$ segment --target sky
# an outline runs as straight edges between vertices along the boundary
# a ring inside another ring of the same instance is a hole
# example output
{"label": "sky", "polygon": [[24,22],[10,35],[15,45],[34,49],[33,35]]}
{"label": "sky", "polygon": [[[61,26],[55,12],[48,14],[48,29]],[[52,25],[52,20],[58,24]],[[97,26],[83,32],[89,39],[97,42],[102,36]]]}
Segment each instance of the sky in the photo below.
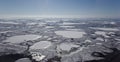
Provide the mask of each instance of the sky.
{"label": "sky", "polygon": [[80,18],[84,17],[86,18],[89,17],[99,17],[97,18],[104,17],[119,17],[120,15],[120,0],[0,0],[0,17],[10,17],[14,16],[23,17],[29,16],[36,17],[40,17],[38,16],[43,17],[82,17]]}

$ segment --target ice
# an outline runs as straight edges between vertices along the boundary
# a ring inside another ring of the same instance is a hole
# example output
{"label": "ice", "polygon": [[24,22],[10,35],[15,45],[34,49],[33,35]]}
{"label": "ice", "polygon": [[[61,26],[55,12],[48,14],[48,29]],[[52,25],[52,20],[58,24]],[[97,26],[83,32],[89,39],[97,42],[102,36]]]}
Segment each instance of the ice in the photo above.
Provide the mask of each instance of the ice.
{"label": "ice", "polygon": [[90,42],[91,44],[92,41],[88,39],[84,41],[86,42],[84,43]]}
{"label": "ice", "polygon": [[110,22],[110,24],[116,24],[116,22]]}
{"label": "ice", "polygon": [[102,45],[102,43],[95,43],[98,45]]}
{"label": "ice", "polygon": [[66,28],[73,28],[75,26],[61,26],[59,27]]}
{"label": "ice", "polygon": [[65,30],[76,31],[84,31],[81,29],[67,29]]}
{"label": "ice", "polygon": [[20,23],[10,22],[0,22],[2,24],[18,24]]}
{"label": "ice", "polygon": [[27,25],[36,25],[38,23],[27,23]]}
{"label": "ice", "polygon": [[24,42],[31,40],[35,40],[42,37],[43,36],[35,35],[29,34],[31,35],[20,35],[11,37],[3,41],[4,42],[19,43]]}
{"label": "ice", "polygon": [[67,38],[82,38],[85,33],[86,35],[86,33],[82,31],[78,32],[80,31],[56,31],[54,32],[58,35],[60,35]]}
{"label": "ice", "polygon": [[44,59],[45,57],[45,55],[40,54],[42,53],[35,52],[31,52],[32,59],[34,59],[36,61],[40,61]]}
{"label": "ice", "polygon": [[100,31],[96,31],[95,34],[100,35],[106,35],[106,32]]}
{"label": "ice", "polygon": [[46,26],[45,28],[49,29],[54,28],[54,26]]}
{"label": "ice", "polygon": [[119,29],[115,28],[103,28],[95,27],[91,27],[89,28],[96,29],[106,31],[119,31]]}
{"label": "ice", "polygon": [[15,61],[16,62],[33,62],[28,58],[22,58]]}
{"label": "ice", "polygon": [[79,24],[77,25],[82,24],[86,24],[84,23],[76,23],[64,22],[63,25],[74,25]]}
{"label": "ice", "polygon": [[58,46],[58,47],[60,50],[69,52],[71,49],[76,47],[76,48],[80,46],[70,43],[63,43]]}
{"label": "ice", "polygon": [[97,41],[104,41],[104,39],[100,37],[96,38]]}
{"label": "ice", "polygon": [[14,31],[4,31],[0,32],[1,33],[5,33],[12,32]]}
{"label": "ice", "polygon": [[41,41],[37,43],[35,43],[32,47],[31,45],[30,49],[45,49],[51,46],[53,44],[49,41]]}

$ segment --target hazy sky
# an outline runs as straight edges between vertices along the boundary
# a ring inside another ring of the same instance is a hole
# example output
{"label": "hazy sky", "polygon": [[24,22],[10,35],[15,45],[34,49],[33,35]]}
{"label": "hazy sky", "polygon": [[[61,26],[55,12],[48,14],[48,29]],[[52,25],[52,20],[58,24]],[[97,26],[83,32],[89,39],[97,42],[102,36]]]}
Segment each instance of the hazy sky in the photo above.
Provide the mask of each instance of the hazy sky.
{"label": "hazy sky", "polygon": [[120,15],[120,0],[0,0],[0,14],[1,18],[3,16],[47,16],[49,17],[54,16],[58,17],[56,16],[63,17],[119,17]]}

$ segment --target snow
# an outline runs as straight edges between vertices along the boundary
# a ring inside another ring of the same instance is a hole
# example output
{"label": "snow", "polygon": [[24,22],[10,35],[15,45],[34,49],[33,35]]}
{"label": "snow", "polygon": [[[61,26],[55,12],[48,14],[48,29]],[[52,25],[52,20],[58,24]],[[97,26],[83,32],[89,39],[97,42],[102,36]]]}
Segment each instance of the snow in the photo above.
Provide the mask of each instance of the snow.
{"label": "snow", "polygon": [[29,34],[31,35],[20,35],[11,37],[3,41],[4,42],[19,43],[24,42],[31,40],[35,40],[42,37],[43,36],[35,35]]}
{"label": "snow", "polygon": [[32,59],[36,60],[34,61],[40,61],[42,60],[47,56],[43,55],[39,54],[41,53],[35,52],[31,52]]}
{"label": "snow", "polygon": [[31,49],[45,49],[51,46],[52,43],[49,41],[41,41],[34,44],[34,45],[29,48]]}
{"label": "snow", "polygon": [[54,32],[58,35],[60,35],[67,38],[82,38],[85,33],[86,35],[86,33],[82,31],[78,32],[80,31],[56,31]]}

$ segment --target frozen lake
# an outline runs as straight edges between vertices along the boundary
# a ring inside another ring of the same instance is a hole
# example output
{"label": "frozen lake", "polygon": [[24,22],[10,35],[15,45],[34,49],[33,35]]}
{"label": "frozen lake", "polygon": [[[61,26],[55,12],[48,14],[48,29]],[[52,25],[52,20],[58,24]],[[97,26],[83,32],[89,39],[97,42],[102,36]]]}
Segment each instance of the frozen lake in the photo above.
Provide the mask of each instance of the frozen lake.
{"label": "frozen lake", "polygon": [[34,45],[29,48],[31,49],[45,49],[51,46],[51,42],[49,41],[41,41],[34,44]]}
{"label": "frozen lake", "polygon": [[85,32],[81,31],[56,31],[54,32],[58,35],[60,35],[67,38],[82,38],[84,34],[87,34]]}
{"label": "frozen lake", "polygon": [[29,35],[24,35],[14,36],[7,39],[2,42],[4,42],[17,43],[25,42],[31,40],[35,40],[42,37],[43,36],[35,35],[31,35],[33,34]]}

